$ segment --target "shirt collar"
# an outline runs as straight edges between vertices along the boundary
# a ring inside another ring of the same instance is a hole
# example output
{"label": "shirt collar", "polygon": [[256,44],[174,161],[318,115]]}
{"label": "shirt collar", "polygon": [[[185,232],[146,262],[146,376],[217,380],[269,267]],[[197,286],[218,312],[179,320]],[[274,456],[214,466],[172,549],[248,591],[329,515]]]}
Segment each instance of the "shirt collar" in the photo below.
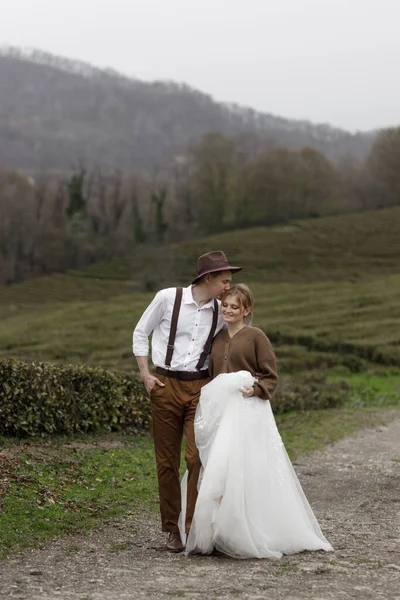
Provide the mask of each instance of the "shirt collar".
{"label": "shirt collar", "polygon": [[[185,304],[189,304],[194,303],[197,307],[198,305],[196,302],[193,297],[192,289],[193,285],[191,285],[183,289],[183,303]],[[214,305],[214,300],[211,298],[210,300],[201,307],[200,306],[201,309],[213,307]]]}

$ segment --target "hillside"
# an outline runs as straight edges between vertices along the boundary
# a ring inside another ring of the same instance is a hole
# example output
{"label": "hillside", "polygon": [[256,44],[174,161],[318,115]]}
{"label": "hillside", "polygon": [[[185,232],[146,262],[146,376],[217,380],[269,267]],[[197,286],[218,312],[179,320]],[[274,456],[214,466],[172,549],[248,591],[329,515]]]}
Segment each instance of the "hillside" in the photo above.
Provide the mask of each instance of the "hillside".
{"label": "hillside", "polygon": [[250,283],[256,295],[255,325],[261,326],[273,340],[283,372],[341,365],[356,371],[372,366],[400,367],[400,208],[375,212],[295,222],[288,226],[233,232],[184,245],[123,258],[66,274],[40,278],[0,289],[0,356],[92,364],[130,370],[134,367],[131,351],[131,332],[137,320],[153,293],[136,293],[144,285],[155,289],[178,282],[187,284],[193,276],[195,257],[204,250],[223,248],[233,262],[245,266],[239,278]]}
{"label": "hillside", "polygon": [[156,167],[168,164],[209,131],[217,131],[228,136],[255,135],[266,142],[294,148],[312,146],[322,151],[331,158],[336,159],[351,155],[361,158],[366,155],[375,134],[353,134],[325,125],[315,125],[308,122],[290,120],[238,106],[218,103],[209,96],[182,84],[167,82],[147,83],[125,77],[111,70],[100,70],[85,64],[37,51],[28,55],[10,47],[0,54],[0,164],[31,170],[42,168],[64,170],[81,160],[89,164],[139,171],[151,171]]}

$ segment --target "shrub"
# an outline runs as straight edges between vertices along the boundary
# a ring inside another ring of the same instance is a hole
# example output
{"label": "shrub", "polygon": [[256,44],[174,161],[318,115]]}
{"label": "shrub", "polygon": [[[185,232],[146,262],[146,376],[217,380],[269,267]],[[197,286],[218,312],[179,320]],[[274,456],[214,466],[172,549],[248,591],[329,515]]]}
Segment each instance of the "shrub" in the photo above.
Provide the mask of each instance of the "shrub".
{"label": "shrub", "polygon": [[[268,330],[268,337],[274,345],[291,345],[302,346],[307,349],[312,351],[333,353],[338,355],[338,361],[342,362],[348,366],[352,370],[356,372],[362,370],[367,361],[374,363],[393,366],[399,366],[399,357],[397,353],[393,353],[393,349],[381,348],[364,344],[355,344],[348,342],[327,338],[321,339],[312,335],[290,334],[279,331],[274,331]],[[344,355],[343,362],[340,357]]]}
{"label": "shrub", "polygon": [[8,359],[0,359],[0,434],[19,437],[32,436],[47,434],[69,434],[99,430],[142,429],[148,426],[150,418],[150,402],[140,381],[136,375],[129,376],[104,369],[70,365],[57,365],[46,363],[31,363]]}
{"label": "shrub", "polygon": [[293,410],[309,410],[333,408],[343,406],[348,399],[351,386],[347,382],[343,381],[328,382],[322,372],[315,371],[294,378],[287,376],[281,377],[279,383],[277,391],[272,400],[271,404],[275,414],[283,413]]}
{"label": "shrub", "polygon": [[[43,363],[31,363],[10,359],[0,359],[0,435],[22,437],[52,434],[71,434],[107,430],[135,430],[148,428],[151,414],[150,403],[142,383],[136,374],[129,376],[112,371],[92,367]],[[275,414],[294,410],[306,410],[331,408],[343,405],[348,398],[350,386],[344,382],[327,382],[322,372],[313,372],[293,378],[288,376],[281,377],[277,392],[271,403]]]}

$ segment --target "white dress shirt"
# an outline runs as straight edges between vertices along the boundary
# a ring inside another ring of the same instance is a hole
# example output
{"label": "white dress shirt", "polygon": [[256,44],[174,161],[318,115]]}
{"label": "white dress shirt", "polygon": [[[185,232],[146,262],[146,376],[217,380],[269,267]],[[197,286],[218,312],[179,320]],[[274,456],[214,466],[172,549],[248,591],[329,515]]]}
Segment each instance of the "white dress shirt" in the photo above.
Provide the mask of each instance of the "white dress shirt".
{"label": "white dress shirt", "polygon": [[[191,372],[196,371],[196,366],[203,350],[211,329],[214,306],[213,298],[201,307],[195,302],[192,293],[192,286],[183,289],[183,294],[180,308],[173,354],[170,369],[174,371],[186,371]],[[133,333],[133,352],[135,356],[149,356],[149,337],[152,332],[152,361],[155,366],[166,368],[165,361],[171,325],[172,315],[176,292],[176,288],[167,288],[158,292],[153,300],[143,314]],[[224,326],[224,321],[219,313],[215,336]],[[203,367],[203,369],[207,369],[208,363],[208,357]],[[218,305],[220,312],[220,301]]]}

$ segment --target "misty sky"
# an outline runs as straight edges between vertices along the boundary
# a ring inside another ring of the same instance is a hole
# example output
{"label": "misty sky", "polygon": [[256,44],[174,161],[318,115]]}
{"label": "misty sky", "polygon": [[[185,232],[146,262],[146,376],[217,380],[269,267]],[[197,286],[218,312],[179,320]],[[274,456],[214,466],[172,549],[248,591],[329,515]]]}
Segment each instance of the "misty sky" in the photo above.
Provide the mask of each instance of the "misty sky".
{"label": "misty sky", "polygon": [[303,118],[318,122],[327,122],[353,131],[400,124],[400,0],[82,0],[0,0],[0,42],[26,47],[35,47],[72,58],[77,58],[99,66],[110,66],[126,74],[147,80],[166,79],[181,81],[210,94],[217,100],[231,101],[290,118]]}

